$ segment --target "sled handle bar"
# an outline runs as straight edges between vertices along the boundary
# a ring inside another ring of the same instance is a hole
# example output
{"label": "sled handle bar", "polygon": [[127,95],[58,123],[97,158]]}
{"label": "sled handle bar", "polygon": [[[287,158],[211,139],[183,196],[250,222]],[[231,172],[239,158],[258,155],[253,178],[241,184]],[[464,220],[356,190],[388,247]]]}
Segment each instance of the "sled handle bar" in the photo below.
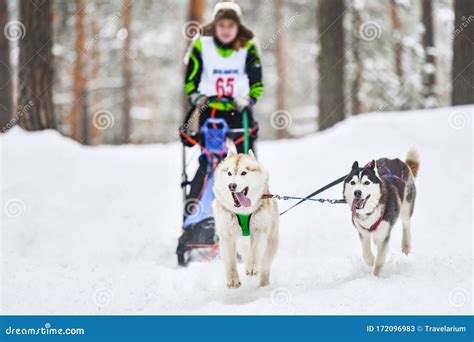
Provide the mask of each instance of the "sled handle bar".
{"label": "sled handle bar", "polygon": [[234,98],[233,97],[225,96],[220,96],[222,97],[216,96],[212,96],[208,97],[208,99],[210,102],[213,101],[218,102],[229,103],[233,102]]}
{"label": "sled handle bar", "polygon": [[231,134],[240,133],[244,133],[245,129],[243,128],[236,128],[232,129],[229,129],[228,133]]}
{"label": "sled handle bar", "polygon": [[244,129],[242,128],[237,128],[233,129],[231,129],[230,128],[229,133],[243,133],[244,131]]}

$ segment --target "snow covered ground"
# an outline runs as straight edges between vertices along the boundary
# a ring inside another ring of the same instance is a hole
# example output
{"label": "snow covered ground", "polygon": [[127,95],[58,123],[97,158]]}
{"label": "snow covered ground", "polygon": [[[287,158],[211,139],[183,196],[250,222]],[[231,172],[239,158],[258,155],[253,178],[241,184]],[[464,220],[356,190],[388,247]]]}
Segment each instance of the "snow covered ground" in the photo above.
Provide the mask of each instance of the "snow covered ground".
{"label": "snow covered ground", "polygon": [[[282,217],[280,249],[274,263],[271,286],[258,289],[256,280],[242,275],[243,286],[235,291],[226,288],[220,260],[193,264],[185,270],[176,266],[175,250],[181,219],[180,164],[180,145],[176,143],[164,145],[84,147],[52,131],[28,133],[16,128],[1,137],[1,218],[2,314],[467,314],[472,313],[472,197],[472,116],[474,106],[398,113],[374,113],[351,118],[331,129],[299,140],[263,142],[258,145],[259,157],[271,173],[271,188],[274,193],[304,195],[347,172],[355,159],[363,163],[380,156],[404,158],[410,146],[415,146],[421,153],[421,166],[417,181],[418,197],[412,224],[413,254],[407,257],[400,252],[401,225],[395,227],[386,264],[381,277],[375,278],[363,263],[357,234],[351,224],[347,205],[304,204]],[[342,190],[340,186],[324,195],[328,197],[339,197]],[[283,201],[281,210],[291,204]]]}

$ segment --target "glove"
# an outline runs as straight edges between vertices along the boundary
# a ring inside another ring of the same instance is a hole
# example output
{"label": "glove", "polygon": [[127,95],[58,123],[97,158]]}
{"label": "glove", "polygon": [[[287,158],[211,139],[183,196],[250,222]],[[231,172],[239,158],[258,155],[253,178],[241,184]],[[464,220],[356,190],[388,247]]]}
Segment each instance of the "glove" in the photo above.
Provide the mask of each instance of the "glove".
{"label": "glove", "polygon": [[235,109],[239,112],[243,112],[246,108],[249,108],[250,109],[255,103],[253,99],[248,96],[244,97],[236,97],[233,101],[233,105]]}
{"label": "glove", "polygon": [[202,107],[208,100],[207,96],[197,92],[193,92],[189,97],[190,104],[194,107]]}

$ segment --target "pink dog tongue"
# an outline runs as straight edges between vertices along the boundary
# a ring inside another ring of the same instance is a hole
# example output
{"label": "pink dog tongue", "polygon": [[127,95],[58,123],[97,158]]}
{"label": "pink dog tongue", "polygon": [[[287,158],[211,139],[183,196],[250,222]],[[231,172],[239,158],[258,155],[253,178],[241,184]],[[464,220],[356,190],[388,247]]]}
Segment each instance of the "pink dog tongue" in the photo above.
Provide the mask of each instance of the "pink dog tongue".
{"label": "pink dog tongue", "polygon": [[363,200],[364,199],[354,199],[352,205],[352,211],[354,214],[356,210],[359,205]]}
{"label": "pink dog tongue", "polygon": [[235,192],[235,194],[240,204],[244,207],[250,207],[251,205],[251,200],[247,197],[245,196],[244,191],[240,191],[242,192]]}

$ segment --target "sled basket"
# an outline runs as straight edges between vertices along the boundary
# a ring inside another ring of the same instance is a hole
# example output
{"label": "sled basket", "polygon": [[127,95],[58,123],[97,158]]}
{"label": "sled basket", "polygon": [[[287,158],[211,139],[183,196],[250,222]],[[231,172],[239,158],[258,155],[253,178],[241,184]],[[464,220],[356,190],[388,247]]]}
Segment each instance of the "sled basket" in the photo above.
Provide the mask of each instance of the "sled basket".
{"label": "sled basket", "polygon": [[203,145],[206,149],[206,153],[202,152],[200,156],[200,167],[191,183],[196,183],[191,187],[197,189],[187,195],[184,205],[183,232],[178,242],[178,246],[176,251],[178,258],[178,264],[184,266],[190,261],[191,250],[206,248],[215,251],[217,244],[216,244],[214,220],[212,216],[212,202],[214,199],[214,194],[212,189],[214,181],[214,170],[220,160],[225,156],[227,151],[226,144],[226,139],[230,131],[229,127],[224,119],[220,118],[208,118],[201,127]]}

